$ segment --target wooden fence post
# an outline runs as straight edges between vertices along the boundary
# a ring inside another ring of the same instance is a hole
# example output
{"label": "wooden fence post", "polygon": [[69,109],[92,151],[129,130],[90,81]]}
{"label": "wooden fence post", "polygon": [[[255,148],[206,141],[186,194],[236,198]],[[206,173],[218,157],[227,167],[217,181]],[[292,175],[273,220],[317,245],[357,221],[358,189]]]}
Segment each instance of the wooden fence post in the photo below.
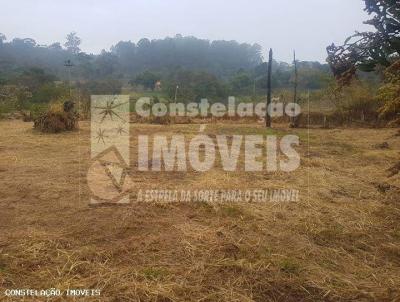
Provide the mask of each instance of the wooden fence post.
{"label": "wooden fence post", "polygon": [[269,54],[268,70],[267,85],[267,93],[266,112],[266,126],[267,128],[271,128],[271,117],[269,113],[269,108],[271,103],[272,97],[272,82],[271,84],[272,76],[272,67],[273,57],[273,53],[272,49],[270,49]]}

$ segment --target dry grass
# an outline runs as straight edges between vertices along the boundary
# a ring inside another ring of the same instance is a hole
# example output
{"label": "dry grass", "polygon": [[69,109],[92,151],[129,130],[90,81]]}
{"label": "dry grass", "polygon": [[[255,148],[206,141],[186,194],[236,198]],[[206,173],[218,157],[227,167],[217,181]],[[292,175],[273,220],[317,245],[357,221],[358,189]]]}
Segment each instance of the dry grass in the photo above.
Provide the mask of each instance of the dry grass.
{"label": "dry grass", "polygon": [[42,132],[47,133],[57,133],[67,131],[72,131],[77,129],[78,125],[78,116],[72,111],[66,112],[63,107],[63,104],[59,103],[50,104],[50,108],[46,111],[48,112],[43,113],[37,117],[34,121],[34,128]]}
{"label": "dry grass", "polygon": [[[133,176],[137,185],[169,188],[268,188],[291,187],[301,189],[301,199],[299,203],[222,205],[200,204],[133,204],[123,208],[89,207],[85,179],[89,154],[89,124],[81,122],[81,136],[76,132],[48,135],[32,131],[30,124],[17,121],[1,121],[0,133],[0,300],[8,300],[3,296],[4,288],[101,288],[102,296],[94,301],[400,301],[400,174],[388,178],[387,170],[399,159],[400,142],[395,129],[357,129],[311,130],[309,150],[307,130],[279,128],[273,131],[280,135],[291,132],[300,134],[301,140],[302,167],[290,176],[283,173],[225,173],[220,167],[203,174],[193,172],[168,174],[138,173]],[[206,129],[207,134],[270,134],[260,125],[213,123]],[[156,125],[134,124],[131,133],[180,133],[190,136],[198,134],[198,125]],[[372,146],[388,141],[389,149],[377,149]]]}

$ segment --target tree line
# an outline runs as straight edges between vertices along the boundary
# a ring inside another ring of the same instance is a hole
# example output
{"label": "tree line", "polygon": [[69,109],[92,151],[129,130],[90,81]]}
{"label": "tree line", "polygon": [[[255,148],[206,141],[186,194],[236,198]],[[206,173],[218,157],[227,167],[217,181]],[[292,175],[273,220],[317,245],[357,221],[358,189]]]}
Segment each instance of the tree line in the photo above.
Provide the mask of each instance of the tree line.
{"label": "tree line", "polygon": [[[184,37],[180,35],[170,38],[150,40],[142,39],[138,42],[122,41],[98,54],[88,54],[81,50],[81,40],[76,33],[70,33],[63,44],[40,45],[32,39],[24,39],[16,38],[8,41],[5,36],[0,34],[0,92],[3,91],[0,101],[4,102],[13,98],[18,108],[28,107],[32,104],[48,103],[57,100],[64,100],[69,98],[69,85],[87,100],[91,94],[119,94],[123,86],[137,92],[152,91],[156,88],[156,83],[161,83],[156,94],[165,99],[174,100],[176,96],[181,101],[194,101],[206,98],[213,100],[226,99],[229,95],[258,97],[266,94],[268,62],[264,61],[262,48],[256,44],[251,45],[234,41],[210,41],[193,37]],[[330,86],[334,80],[328,64],[317,62],[298,61],[298,88],[303,91],[322,90]],[[272,86],[276,95],[284,95],[289,98],[294,82],[294,62],[280,62],[273,60],[272,65]],[[69,72],[72,80],[68,85]]]}

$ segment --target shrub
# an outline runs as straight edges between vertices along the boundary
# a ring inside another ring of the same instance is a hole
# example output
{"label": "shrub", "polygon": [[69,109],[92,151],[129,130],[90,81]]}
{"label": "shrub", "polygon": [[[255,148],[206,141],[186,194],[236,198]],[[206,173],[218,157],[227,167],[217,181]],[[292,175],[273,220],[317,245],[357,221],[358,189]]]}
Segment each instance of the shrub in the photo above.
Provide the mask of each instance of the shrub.
{"label": "shrub", "polygon": [[378,91],[377,99],[382,105],[379,110],[380,116],[381,118],[389,120],[400,120],[400,59],[388,67],[385,72],[385,83]]}
{"label": "shrub", "polygon": [[374,88],[368,83],[359,81],[355,81],[349,86],[340,87],[336,86],[329,89],[329,96],[334,103],[337,113],[343,116],[347,116],[350,119],[376,120],[378,116],[379,103],[375,97]]}
{"label": "shrub", "polygon": [[72,102],[67,101],[63,104],[52,104],[47,112],[42,114],[34,120],[34,128],[46,133],[57,133],[65,131],[71,131],[76,129],[78,125],[78,116],[73,108]]}

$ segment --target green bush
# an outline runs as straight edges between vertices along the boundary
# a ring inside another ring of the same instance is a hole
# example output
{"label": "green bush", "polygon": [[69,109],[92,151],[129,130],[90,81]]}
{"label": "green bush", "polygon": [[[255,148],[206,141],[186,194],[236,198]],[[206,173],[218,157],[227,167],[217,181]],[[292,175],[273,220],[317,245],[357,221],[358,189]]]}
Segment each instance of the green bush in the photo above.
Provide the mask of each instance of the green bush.
{"label": "green bush", "polygon": [[400,60],[397,61],[385,70],[385,84],[379,88],[377,97],[378,101],[382,104],[379,110],[380,117],[386,119],[400,119]]}

